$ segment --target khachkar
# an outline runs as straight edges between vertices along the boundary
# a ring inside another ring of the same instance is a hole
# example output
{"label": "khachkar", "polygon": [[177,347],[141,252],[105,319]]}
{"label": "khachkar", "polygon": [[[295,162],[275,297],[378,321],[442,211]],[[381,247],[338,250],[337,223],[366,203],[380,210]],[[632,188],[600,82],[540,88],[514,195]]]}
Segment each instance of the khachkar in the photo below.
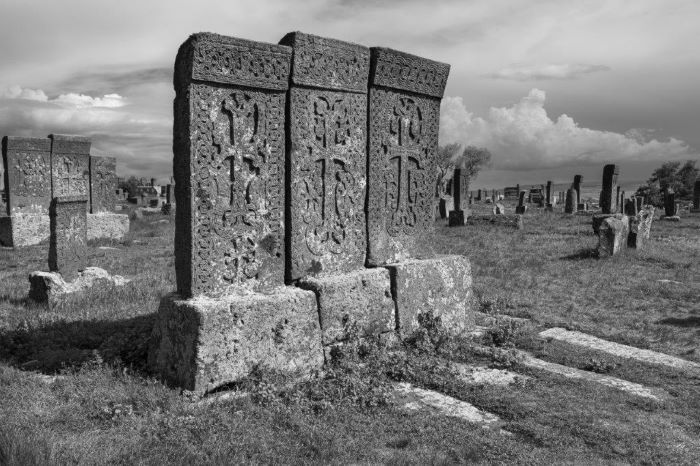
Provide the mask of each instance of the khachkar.
{"label": "khachkar", "polygon": [[316,298],[313,292],[284,286],[284,235],[285,111],[291,56],[291,48],[203,33],[191,36],[180,48],[175,63],[174,83],[175,87],[174,160],[176,216],[175,259],[178,292],[163,298],[154,329],[154,344],[149,355],[149,365],[169,383],[201,394],[244,376],[256,365],[282,370],[309,370],[323,363]]}
{"label": "khachkar", "polygon": [[49,237],[49,222],[48,211],[51,198],[51,167],[50,162],[51,140],[47,138],[29,138],[6,136],[2,141],[5,192],[7,200],[6,209],[0,216],[0,244],[15,247],[36,244]]}
{"label": "khachkar", "polygon": [[89,197],[90,173],[89,165],[91,141],[88,137],[52,134],[48,136],[51,140],[51,173],[52,197],[79,196]]}
{"label": "khachkar", "polygon": [[389,272],[385,269],[365,269],[366,223],[365,212],[367,165],[367,86],[370,63],[370,53],[367,47],[331,39],[295,32],[284,36],[279,43],[292,47],[292,58],[287,127],[287,161],[288,205],[286,226],[287,250],[287,280],[316,293],[323,344],[330,345],[346,338],[348,329],[357,328],[363,337],[395,331],[395,307],[392,299]]}
{"label": "khachkar", "polygon": [[612,214],[617,213],[618,209],[617,202],[618,197],[617,190],[617,183],[619,172],[619,167],[613,164],[609,164],[604,167],[602,182],[601,205],[602,214]]}
{"label": "khachkar", "polygon": [[116,159],[112,157],[90,156],[89,162],[90,213],[87,217],[88,239],[101,238],[122,239],[129,230],[129,219],[128,215],[115,213],[117,184],[116,167]]}
{"label": "khachkar", "polygon": [[72,280],[77,278],[79,272],[85,269],[87,265],[87,215],[86,208],[88,196],[67,196],[55,197],[52,201],[50,209],[50,224],[49,271],[60,273],[65,280]]}
{"label": "khachkar", "polygon": [[451,330],[458,333],[470,326],[471,274],[469,261],[462,256],[436,257],[430,253],[429,237],[433,232],[434,217],[433,196],[436,174],[440,105],[449,72],[449,65],[429,60],[386,48],[372,48],[369,84],[368,200],[367,204],[368,240],[368,266],[385,266],[391,271],[392,289],[396,302],[398,329],[404,334],[417,326],[418,314],[430,310],[439,315]]}

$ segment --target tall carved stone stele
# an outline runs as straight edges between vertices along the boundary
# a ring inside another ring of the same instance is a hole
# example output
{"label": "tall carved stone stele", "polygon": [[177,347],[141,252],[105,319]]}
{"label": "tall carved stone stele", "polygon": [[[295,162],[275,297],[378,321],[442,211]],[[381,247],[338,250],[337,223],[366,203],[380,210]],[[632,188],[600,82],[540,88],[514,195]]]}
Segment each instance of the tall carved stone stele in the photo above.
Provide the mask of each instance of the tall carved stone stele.
{"label": "tall carved stone stele", "polygon": [[50,233],[49,256],[48,264],[50,272],[58,272],[66,280],[71,280],[77,277],[79,271],[84,269],[87,265],[87,196],[60,196],[53,199],[50,206]]}
{"label": "tall carved stone stele", "polygon": [[209,34],[199,34],[191,37],[180,49],[175,68],[174,176],[177,208],[176,223],[176,262],[178,293],[184,297],[204,295],[212,297],[221,296],[241,288],[259,290],[284,284],[284,224],[285,92],[288,86],[290,52],[288,48]]}
{"label": "tall carved stone stele", "polygon": [[366,150],[367,84],[369,69],[369,48],[358,45],[296,32],[284,36],[279,43],[293,48],[291,80],[289,95],[288,138],[288,184],[289,188],[288,211],[288,280],[296,280],[306,276],[348,272],[363,267],[366,248],[365,232]]}
{"label": "tall carved stone stele", "polygon": [[619,166],[614,164],[609,164],[604,166],[602,184],[601,203],[601,209],[603,214],[612,214],[616,213],[618,209],[617,202],[617,181],[619,173]]}
{"label": "tall carved stone stele", "polygon": [[432,231],[434,219],[433,196],[436,173],[440,103],[449,73],[449,65],[385,48],[372,48],[369,97],[368,190],[368,264],[376,266],[422,255],[424,236]]}
{"label": "tall carved stone stele", "polygon": [[51,198],[50,151],[51,141],[46,138],[30,138],[6,136],[2,141],[2,147],[5,193],[7,201],[4,212],[0,216],[0,244],[7,246],[23,246],[38,243],[49,236],[49,226],[48,209]]}
{"label": "tall carved stone stele", "polygon": [[[89,197],[90,174],[89,167],[89,158],[91,142],[88,137],[52,134],[48,136],[51,140],[51,175],[52,197],[79,196]],[[86,209],[90,207],[86,204]]]}
{"label": "tall carved stone stele", "polygon": [[180,48],[175,62],[174,150],[175,197],[177,202],[175,249],[178,292],[164,297],[160,305],[149,356],[149,366],[169,383],[201,394],[246,376],[257,364],[278,370],[307,371],[324,363],[315,297],[312,292],[284,286],[284,210],[285,110],[291,54],[288,47],[249,41],[207,33],[192,35]]}
{"label": "tall carved stone stele", "polygon": [[116,173],[116,158],[110,157],[90,156],[89,162],[90,178],[90,212],[94,214],[100,212],[112,212],[115,210],[116,200],[117,178]]}

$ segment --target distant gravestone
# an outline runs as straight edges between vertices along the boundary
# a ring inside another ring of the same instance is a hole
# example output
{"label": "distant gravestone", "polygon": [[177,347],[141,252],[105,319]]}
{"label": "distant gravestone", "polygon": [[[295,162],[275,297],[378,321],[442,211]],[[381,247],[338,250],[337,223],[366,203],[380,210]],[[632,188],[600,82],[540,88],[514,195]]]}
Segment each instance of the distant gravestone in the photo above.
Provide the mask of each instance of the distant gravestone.
{"label": "distant gravestone", "polygon": [[440,104],[449,72],[449,65],[386,48],[371,48],[372,65],[369,82],[368,202],[367,222],[368,240],[368,264],[380,265],[401,260],[424,252],[425,246],[422,236],[432,231],[434,222],[432,202],[435,180]]}
{"label": "distant gravestone", "polygon": [[174,189],[174,185],[169,183],[166,187],[166,201],[169,205],[175,203]]}
{"label": "distant gravestone", "polygon": [[205,33],[194,35],[181,46],[176,62],[174,79],[176,91],[174,135],[174,170],[178,208],[176,212],[175,257],[178,294],[184,298],[202,295],[217,297],[239,288],[257,290],[284,284],[284,215],[285,111],[291,51],[286,47],[254,42]]}
{"label": "distant gravestone", "polygon": [[477,192],[476,200],[479,201],[483,200],[482,199],[482,191],[480,188]]}
{"label": "distant gravestone", "polygon": [[603,187],[601,194],[600,203],[601,209],[603,214],[612,214],[617,212],[617,181],[619,174],[619,167],[613,164],[609,164],[604,166],[602,183]]}
{"label": "distant gravestone", "polygon": [[581,194],[581,186],[583,179],[582,175],[575,175],[574,177],[573,188],[576,192],[576,196],[575,203],[577,207],[577,210],[581,210],[583,209],[578,209],[578,206],[582,203]]}
{"label": "distant gravestone", "polygon": [[637,204],[636,200],[634,198],[625,200],[624,205],[624,211],[625,215],[632,217],[636,216],[638,212],[637,208]]}
{"label": "distant gravestone", "polygon": [[117,198],[116,191],[117,182],[116,169],[116,158],[110,157],[106,157],[90,156],[89,162],[90,182],[90,212],[94,214],[100,212],[114,212]]}
{"label": "distant gravestone", "polygon": [[526,207],[525,203],[527,192],[525,191],[520,191],[518,199],[518,204],[516,208],[516,214],[520,214],[520,215],[524,214],[527,210],[527,205]]}
{"label": "distant gravestone", "polygon": [[454,203],[453,210],[449,211],[449,218],[448,222],[449,226],[463,226],[465,222],[465,216],[462,207],[462,201],[467,192],[465,184],[469,181],[466,177],[462,175],[462,171],[459,167],[454,170],[454,180],[453,184],[455,188],[454,191]]}
{"label": "distant gravestone", "polygon": [[83,270],[87,265],[87,209],[86,205],[88,200],[87,196],[67,196],[65,197],[54,197],[50,207],[50,233],[49,256],[49,271],[60,273],[64,279],[69,280],[76,278],[79,271]]}
{"label": "distant gravestone", "polygon": [[[370,55],[368,47],[296,32],[286,35],[279,43],[294,48],[289,96],[290,118],[288,123],[291,151],[289,158],[290,197],[289,202],[291,236],[289,254],[290,267],[288,279],[295,280],[308,275],[347,272],[364,267],[366,246],[365,199],[367,170],[366,159],[367,135],[367,82],[370,64]],[[395,163],[398,170],[394,182],[404,181],[405,160]],[[433,218],[433,185],[425,204],[430,207],[427,215]]]}
{"label": "distant gravestone", "polygon": [[575,200],[576,196],[576,192],[573,187],[566,191],[565,209],[565,213],[571,214],[576,211],[576,204]]}
{"label": "distant gravestone", "polygon": [[50,160],[51,146],[51,140],[47,138],[28,138],[5,136],[2,142],[2,147],[5,183],[5,191],[7,198],[7,215],[20,212],[37,211],[46,213],[51,200],[51,164]]}
{"label": "distant gravestone", "polygon": [[547,181],[546,186],[546,193],[545,204],[547,208],[549,208],[553,207],[552,198],[552,183],[551,181]]}
{"label": "distant gravestone", "polygon": [[[53,134],[48,136],[51,140],[51,173],[52,197],[79,196],[89,197],[89,157],[91,142],[88,137]],[[86,209],[90,207],[86,205]]]}
{"label": "distant gravestone", "polygon": [[666,218],[676,217],[678,214],[678,205],[677,207],[675,192],[672,190],[666,189],[664,192],[664,213]]}
{"label": "distant gravestone", "polygon": [[598,254],[601,258],[614,256],[621,252],[627,247],[629,232],[629,218],[621,214],[618,214],[604,218],[599,227],[598,238],[599,236]]}
{"label": "distant gravestone", "polygon": [[700,179],[697,179],[694,184],[693,199],[693,203],[692,210],[696,212],[700,212]]}

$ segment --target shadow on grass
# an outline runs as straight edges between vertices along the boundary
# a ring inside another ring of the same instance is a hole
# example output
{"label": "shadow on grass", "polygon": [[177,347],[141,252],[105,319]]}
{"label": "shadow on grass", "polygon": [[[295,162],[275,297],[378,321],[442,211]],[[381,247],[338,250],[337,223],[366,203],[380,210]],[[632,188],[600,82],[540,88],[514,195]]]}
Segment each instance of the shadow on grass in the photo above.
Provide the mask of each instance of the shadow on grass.
{"label": "shadow on grass", "polygon": [[663,324],[672,325],[680,327],[700,327],[700,316],[688,316],[690,317],[680,318],[671,317],[659,320],[658,323]]}
{"label": "shadow on grass", "polygon": [[149,341],[156,313],[127,319],[111,321],[86,321],[58,322],[35,327],[28,325],[14,330],[0,332],[0,360],[19,369],[37,371],[52,375],[65,369],[77,368],[88,362],[104,362],[121,365],[146,375],[146,363]]}
{"label": "shadow on grass", "polygon": [[598,259],[598,255],[597,248],[583,248],[573,254],[561,257],[560,260],[577,260],[594,259]]}

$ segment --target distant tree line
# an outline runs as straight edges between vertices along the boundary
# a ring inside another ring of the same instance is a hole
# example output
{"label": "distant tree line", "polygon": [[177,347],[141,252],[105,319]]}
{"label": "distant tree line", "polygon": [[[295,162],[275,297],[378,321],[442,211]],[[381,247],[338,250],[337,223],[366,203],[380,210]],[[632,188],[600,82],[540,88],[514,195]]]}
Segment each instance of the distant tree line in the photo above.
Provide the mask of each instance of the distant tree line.
{"label": "distant tree line", "polygon": [[[437,168],[438,174],[435,192],[435,197],[440,197],[446,194],[449,180],[452,175],[455,168],[461,168],[463,176],[466,176],[468,183],[475,178],[482,168],[490,166],[492,155],[488,149],[471,146],[464,147],[457,143],[453,143],[438,147],[438,154]],[[464,190],[469,190],[467,186]]]}
{"label": "distant tree line", "polygon": [[654,170],[651,175],[646,184],[637,189],[636,196],[645,196],[648,203],[658,206],[663,206],[663,194],[666,189],[671,190],[676,194],[677,198],[684,199],[692,198],[694,188],[694,184],[700,175],[700,169],[696,167],[697,161],[689,160],[682,165],[680,161],[670,162],[666,162],[660,167]]}

